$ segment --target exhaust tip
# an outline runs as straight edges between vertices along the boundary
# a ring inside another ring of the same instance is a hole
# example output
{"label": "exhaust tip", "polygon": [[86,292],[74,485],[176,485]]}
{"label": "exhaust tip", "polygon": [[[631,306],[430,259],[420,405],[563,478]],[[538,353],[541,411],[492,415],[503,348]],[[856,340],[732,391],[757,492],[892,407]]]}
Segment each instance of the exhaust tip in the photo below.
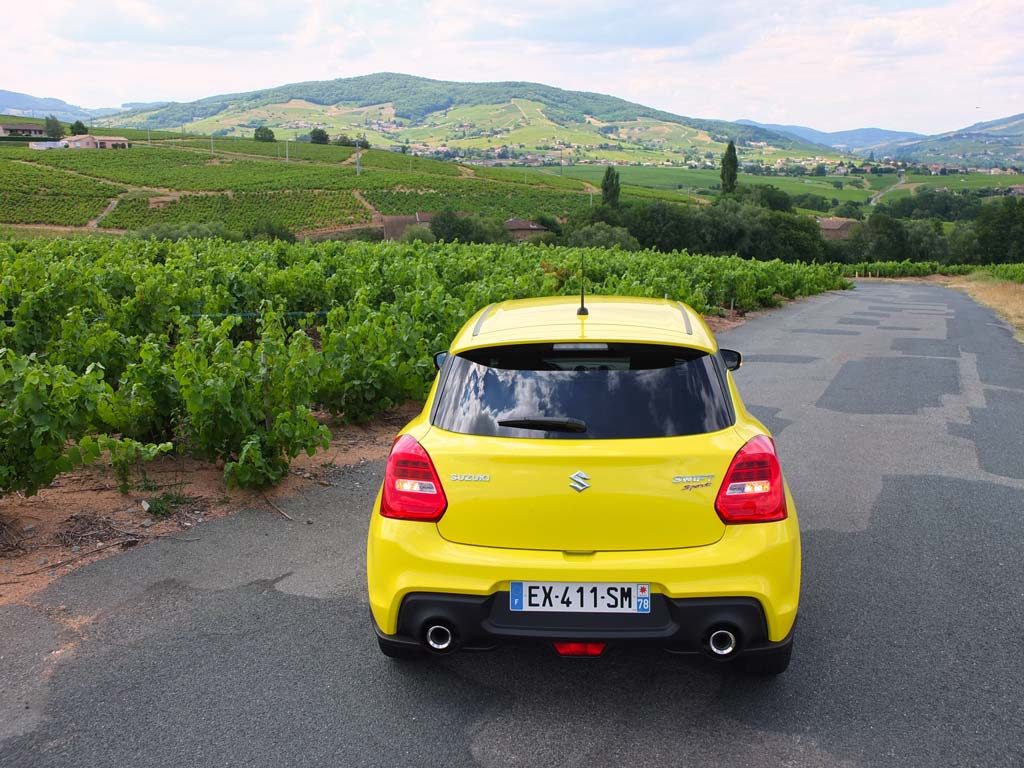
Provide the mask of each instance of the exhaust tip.
{"label": "exhaust tip", "polygon": [[428,646],[434,651],[443,652],[451,648],[453,641],[453,635],[451,630],[446,626],[442,624],[436,624],[428,627],[425,633],[425,638]]}
{"label": "exhaust tip", "polygon": [[735,634],[729,629],[719,629],[712,631],[708,639],[708,646],[711,653],[716,657],[723,658],[732,655],[736,650],[738,646],[738,640]]}

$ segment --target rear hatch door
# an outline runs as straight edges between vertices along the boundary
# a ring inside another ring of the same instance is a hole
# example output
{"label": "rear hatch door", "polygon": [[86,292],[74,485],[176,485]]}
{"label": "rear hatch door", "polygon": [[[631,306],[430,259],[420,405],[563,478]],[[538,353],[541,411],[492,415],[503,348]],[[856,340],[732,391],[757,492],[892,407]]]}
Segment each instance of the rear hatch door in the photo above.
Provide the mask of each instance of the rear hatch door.
{"label": "rear hatch door", "polygon": [[437,527],[448,541],[483,546],[584,552],[692,547],[710,544],[721,539],[725,528],[714,508],[715,496],[733,455],[743,443],[733,429],[697,436],[635,440],[606,440],[596,441],[470,437],[433,428],[423,441],[439,472],[449,504]]}

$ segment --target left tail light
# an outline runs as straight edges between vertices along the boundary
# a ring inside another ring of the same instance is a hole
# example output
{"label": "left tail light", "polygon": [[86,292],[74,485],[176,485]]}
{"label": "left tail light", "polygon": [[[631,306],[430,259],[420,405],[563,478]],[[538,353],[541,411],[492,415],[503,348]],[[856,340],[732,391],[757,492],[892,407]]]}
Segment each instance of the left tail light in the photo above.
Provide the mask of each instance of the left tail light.
{"label": "left tail light", "polygon": [[438,474],[426,450],[411,435],[405,434],[396,441],[388,458],[382,494],[381,515],[390,518],[431,522],[439,520],[446,510],[447,502]]}

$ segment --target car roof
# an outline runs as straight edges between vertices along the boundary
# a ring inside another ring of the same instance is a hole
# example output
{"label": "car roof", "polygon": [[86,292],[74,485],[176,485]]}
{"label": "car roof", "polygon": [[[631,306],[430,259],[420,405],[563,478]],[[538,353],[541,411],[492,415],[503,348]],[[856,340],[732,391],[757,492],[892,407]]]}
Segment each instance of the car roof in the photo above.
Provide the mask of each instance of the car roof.
{"label": "car roof", "polygon": [[682,302],[634,297],[604,296],[586,296],[587,316],[578,316],[579,298],[574,296],[551,297],[506,301],[489,305],[478,312],[467,322],[451,345],[454,353],[482,347],[526,343],[596,341],[667,344],[701,349],[710,352],[717,351],[717,343],[701,315]]}

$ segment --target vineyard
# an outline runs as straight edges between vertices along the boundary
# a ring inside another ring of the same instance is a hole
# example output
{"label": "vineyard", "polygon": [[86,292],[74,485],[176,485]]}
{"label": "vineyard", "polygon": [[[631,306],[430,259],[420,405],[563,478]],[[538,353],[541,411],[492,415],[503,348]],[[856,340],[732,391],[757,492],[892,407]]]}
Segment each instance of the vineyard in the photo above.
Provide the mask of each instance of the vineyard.
{"label": "vineyard", "polygon": [[[34,152],[20,147],[0,147],[1,192],[0,222],[82,226],[98,216],[125,187],[134,190],[98,222],[104,229],[135,230],[158,224],[217,223],[229,229],[243,229],[253,221],[271,221],[295,231],[346,226],[369,221],[370,211],[351,194],[357,189],[383,215],[452,209],[497,217],[567,216],[581,212],[592,203],[582,181],[544,174],[523,174],[500,169],[463,169],[459,165],[377,150],[361,152],[361,173],[357,174],[350,147],[290,143],[291,162],[277,156],[282,143],[214,139],[215,155],[203,150],[210,142],[188,138],[153,146],[138,145],[128,151],[62,151]],[[150,205],[145,196],[167,198]]]}
{"label": "vineyard", "polygon": [[37,164],[118,183],[149,188],[197,191],[238,191],[316,189],[350,189],[356,177],[354,167],[337,165],[278,162],[274,160],[241,159],[212,156],[198,151],[164,148],[136,147],[128,151],[64,150],[37,152],[16,148],[0,148],[0,158],[16,157]]}
{"label": "vineyard", "polygon": [[534,217],[543,214],[555,216],[566,216],[582,213],[590,204],[589,196],[521,185],[501,184],[469,179],[453,180],[447,183],[442,180],[434,179],[424,188],[374,189],[364,191],[363,196],[384,215],[401,214],[410,215],[420,211],[436,211],[448,209],[467,211],[503,219],[515,216]]}
{"label": "vineyard", "polygon": [[880,277],[884,278],[923,277],[934,275],[953,276],[961,276],[977,272],[990,275],[995,278],[1024,284],[1024,264],[1006,264],[982,266],[978,265],[948,264],[941,264],[937,262],[915,262],[907,260],[900,262],[867,262],[843,265],[843,274],[847,277]]}
{"label": "vineyard", "polygon": [[[285,159],[286,155],[293,160],[342,163],[348,160],[354,152],[354,148],[329,145],[319,145],[306,142],[289,142],[287,148],[284,141],[265,142],[248,139],[234,139],[214,138],[212,142],[213,149],[218,153],[250,155],[258,155],[263,157]],[[157,146],[173,147],[183,146],[202,151],[210,151],[211,139],[193,137],[159,142]]]}
{"label": "vineyard", "polygon": [[153,206],[149,198],[123,199],[109,216],[103,220],[102,227],[136,230],[155,224],[184,224],[194,222],[218,222],[230,231],[243,232],[260,223],[268,221],[292,231],[313,228],[353,224],[370,221],[370,212],[349,192],[321,192],[296,191],[292,192],[243,192],[232,195],[214,194],[183,195],[179,198]]}
{"label": "vineyard", "polygon": [[985,268],[985,271],[991,274],[996,278],[1013,282],[1024,284],[1024,264],[1002,264],[1000,265],[995,265]]}
{"label": "vineyard", "polygon": [[32,223],[43,222],[61,225],[83,225],[102,212],[112,198],[123,190],[109,183],[66,174],[44,167],[0,159],[0,221],[11,223]]}
{"label": "vineyard", "polygon": [[[331,145],[319,145],[306,142],[265,142],[246,139],[190,139],[160,142],[156,145],[166,148],[185,147],[196,150],[205,155],[212,149],[215,154],[229,157],[236,156],[257,155],[278,160],[307,161],[318,163],[345,163],[354,166],[355,148]],[[359,160],[363,168],[397,170],[431,175],[460,176],[460,167],[453,163],[422,158],[407,154],[371,149],[361,152]]]}
{"label": "vineyard", "polygon": [[0,243],[0,492],[33,492],[70,467],[97,459],[103,450],[123,476],[142,460],[172,448],[204,459],[223,461],[228,484],[263,486],[281,479],[293,457],[324,444],[329,434],[314,416],[314,409],[359,422],[405,400],[423,398],[433,374],[431,353],[446,347],[462,322],[481,306],[504,299],[578,292],[580,259],[585,260],[587,285],[592,292],[675,298],[706,312],[734,304],[739,310],[770,306],[779,300],[846,286],[838,266],[802,265],[669,253],[501,246],[341,243],[295,245],[194,240],[174,243],[129,239],[110,242],[87,239]]}

